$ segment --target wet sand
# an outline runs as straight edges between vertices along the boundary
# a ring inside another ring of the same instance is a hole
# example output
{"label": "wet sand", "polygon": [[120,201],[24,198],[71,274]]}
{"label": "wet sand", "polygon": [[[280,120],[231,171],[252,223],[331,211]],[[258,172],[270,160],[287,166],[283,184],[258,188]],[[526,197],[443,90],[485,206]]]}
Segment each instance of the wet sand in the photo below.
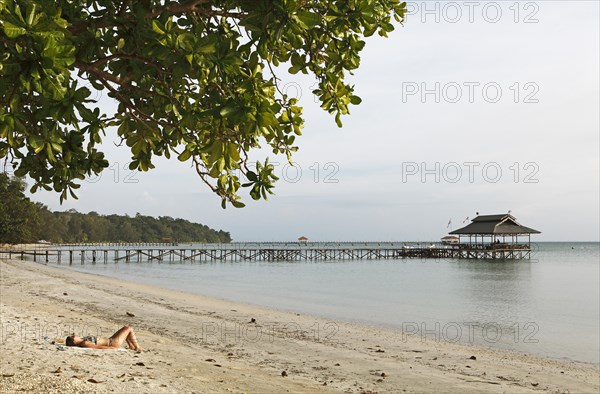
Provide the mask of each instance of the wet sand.
{"label": "wet sand", "polygon": [[[205,393],[318,393],[341,392],[364,393],[429,392],[544,392],[600,392],[600,371],[597,365],[549,359],[500,350],[428,340],[404,335],[400,332],[285,312],[123,281],[91,274],[73,272],[36,263],[12,260],[0,262],[0,393],[39,392],[73,393],[77,392],[158,393],[186,392]],[[109,336],[124,324],[134,327],[144,352],[68,348],[59,344],[67,334]]]}

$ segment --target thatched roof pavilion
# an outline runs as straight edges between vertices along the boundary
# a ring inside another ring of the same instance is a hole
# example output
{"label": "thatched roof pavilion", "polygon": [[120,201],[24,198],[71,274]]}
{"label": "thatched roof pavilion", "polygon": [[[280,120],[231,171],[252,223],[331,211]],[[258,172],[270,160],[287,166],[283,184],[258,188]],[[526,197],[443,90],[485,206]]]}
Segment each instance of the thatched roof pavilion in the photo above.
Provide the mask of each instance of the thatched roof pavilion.
{"label": "thatched roof pavilion", "polygon": [[516,220],[516,218],[509,214],[498,214],[496,215],[481,215],[474,218],[470,224],[462,228],[453,231],[448,234],[456,235],[514,235],[537,234],[541,232],[519,224]]}
{"label": "thatched roof pavilion", "polygon": [[468,249],[501,250],[505,251],[510,250],[516,250],[531,251],[531,234],[539,234],[540,231],[524,226],[517,222],[516,218],[509,214],[497,214],[495,215],[480,215],[473,219],[471,223],[464,227],[450,232],[450,234],[459,236],[459,247]]}

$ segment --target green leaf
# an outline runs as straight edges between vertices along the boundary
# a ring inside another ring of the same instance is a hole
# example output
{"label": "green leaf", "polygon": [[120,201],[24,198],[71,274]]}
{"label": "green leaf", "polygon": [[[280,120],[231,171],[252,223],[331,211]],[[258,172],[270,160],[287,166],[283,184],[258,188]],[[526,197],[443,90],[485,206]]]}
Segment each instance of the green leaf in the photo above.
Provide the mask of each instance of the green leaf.
{"label": "green leaf", "polygon": [[144,140],[143,139],[139,139],[132,147],[131,150],[135,157],[137,157],[139,156],[141,152],[145,152],[146,150],[146,144]]}
{"label": "green leaf", "polygon": [[197,53],[204,54],[208,54],[215,53],[216,51],[216,49],[215,44],[211,43],[207,43],[209,44],[201,45],[199,45],[193,49]]}
{"label": "green leaf", "polygon": [[350,97],[350,102],[354,105],[359,105],[362,101],[363,100],[359,97],[354,95]]}
{"label": "green leaf", "polygon": [[192,152],[188,150],[184,150],[178,157],[178,160],[183,162],[188,160],[192,155]]}
{"label": "green leaf", "polygon": [[318,14],[303,10],[299,10],[296,15],[303,26],[303,27],[307,29],[311,29],[315,27],[321,23],[321,16]]}
{"label": "green leaf", "polygon": [[339,111],[335,116],[335,121],[338,127],[341,128],[343,127],[341,120],[341,114]]}
{"label": "green leaf", "polygon": [[16,26],[12,24],[9,22],[4,21],[3,24],[3,29],[5,34],[10,38],[16,38],[26,33],[26,29],[21,27]]}
{"label": "green leaf", "polygon": [[232,205],[236,208],[241,208],[245,207],[245,204],[239,201],[231,201]]}
{"label": "green leaf", "polygon": [[256,182],[258,179],[258,177],[256,173],[252,171],[248,171],[246,174],[246,178],[247,177],[249,181],[254,182]]}
{"label": "green leaf", "polygon": [[164,36],[165,32],[158,21],[157,20],[153,20],[152,23],[152,30],[157,33]]}
{"label": "green leaf", "polygon": [[32,26],[34,21],[37,5],[38,4],[33,3],[29,3],[31,4],[28,4],[27,18],[27,24],[28,26]]}
{"label": "green leaf", "polygon": [[222,117],[228,117],[235,113],[239,111],[239,108],[229,105],[222,108],[219,113]]}

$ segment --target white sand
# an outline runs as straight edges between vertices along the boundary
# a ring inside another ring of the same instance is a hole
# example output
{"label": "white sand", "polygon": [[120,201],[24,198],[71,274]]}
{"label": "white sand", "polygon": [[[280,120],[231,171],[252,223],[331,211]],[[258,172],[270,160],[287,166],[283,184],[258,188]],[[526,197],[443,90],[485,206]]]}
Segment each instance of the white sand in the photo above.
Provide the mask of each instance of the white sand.
{"label": "white sand", "polygon": [[[174,291],[22,261],[1,261],[0,266],[0,393],[39,392],[73,393],[77,392],[158,393],[188,392],[205,393],[262,393],[347,392],[360,393],[433,392],[519,392],[596,393],[600,391],[600,372],[597,365],[547,359],[505,351],[403,337],[399,332],[284,312]],[[72,349],[52,344],[54,338],[62,339],[70,333],[109,336],[124,324],[133,325],[146,352]]]}

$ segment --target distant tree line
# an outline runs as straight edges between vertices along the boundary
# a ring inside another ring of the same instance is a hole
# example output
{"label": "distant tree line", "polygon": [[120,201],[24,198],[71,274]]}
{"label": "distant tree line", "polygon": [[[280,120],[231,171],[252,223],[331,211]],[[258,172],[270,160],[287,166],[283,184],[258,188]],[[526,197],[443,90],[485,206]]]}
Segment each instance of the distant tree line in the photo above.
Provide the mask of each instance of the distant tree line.
{"label": "distant tree line", "polygon": [[85,214],[72,210],[64,212],[52,212],[43,204],[31,201],[25,194],[26,184],[22,179],[9,176],[5,173],[0,173],[0,243],[28,243],[43,240],[56,243],[105,242],[216,242],[227,243],[231,241],[229,232],[214,230],[205,225],[165,216],[157,218],[138,214],[134,217],[115,215],[101,215],[95,212]]}

